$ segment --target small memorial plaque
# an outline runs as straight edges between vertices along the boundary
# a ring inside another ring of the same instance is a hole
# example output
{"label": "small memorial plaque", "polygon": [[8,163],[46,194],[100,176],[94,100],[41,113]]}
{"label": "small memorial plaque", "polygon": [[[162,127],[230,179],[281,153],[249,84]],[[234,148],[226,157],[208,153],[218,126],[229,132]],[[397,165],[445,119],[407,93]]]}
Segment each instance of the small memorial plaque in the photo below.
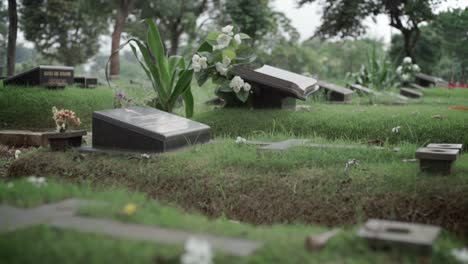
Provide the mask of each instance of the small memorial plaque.
{"label": "small memorial plaque", "polygon": [[210,127],[206,125],[172,114],[149,107],[133,107],[126,109],[118,109],[99,111],[93,113],[93,147],[107,149],[152,152],[163,152],[174,149],[199,143],[204,143],[210,141]]}
{"label": "small memorial plaque", "polygon": [[254,70],[243,67],[238,67],[234,69],[234,73],[239,76],[252,85],[252,92],[253,108],[295,108],[295,99],[306,100],[308,96],[317,91],[319,89],[316,79],[267,65],[265,65],[258,69]]}
{"label": "small memorial plaque", "polygon": [[72,85],[74,81],[74,67],[52,66],[39,66],[32,69],[18,74],[7,78],[3,81],[5,85],[13,85],[36,86],[41,86],[49,88],[62,88],[68,85]]}

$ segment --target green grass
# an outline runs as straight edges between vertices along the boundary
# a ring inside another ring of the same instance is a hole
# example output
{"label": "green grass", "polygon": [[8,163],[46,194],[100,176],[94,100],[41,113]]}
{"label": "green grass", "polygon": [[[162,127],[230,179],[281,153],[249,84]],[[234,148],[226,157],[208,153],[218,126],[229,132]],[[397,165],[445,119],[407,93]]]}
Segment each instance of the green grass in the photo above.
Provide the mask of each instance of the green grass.
{"label": "green grass", "polygon": [[[52,202],[71,197],[105,201],[108,205],[94,205],[80,209],[79,214],[87,216],[116,219],[120,221],[162,226],[167,228],[182,229],[198,232],[263,241],[266,245],[251,256],[242,258],[216,253],[215,263],[383,263],[413,263],[418,259],[409,253],[401,254],[395,251],[379,252],[369,250],[365,242],[355,236],[356,228],[347,228],[336,237],[320,252],[308,253],[303,246],[306,235],[322,233],[326,228],[310,225],[293,225],[254,226],[243,223],[234,223],[225,218],[213,220],[194,213],[188,214],[174,207],[161,204],[141,193],[112,188],[105,190],[91,188],[90,184],[74,185],[57,181],[50,181],[46,187],[37,188],[23,180],[16,180],[13,187],[8,188],[6,183],[0,183],[0,201],[21,206],[33,206],[45,202]],[[79,233],[73,231],[56,229],[43,226],[38,226],[3,234],[0,238],[0,261],[4,263],[30,263],[39,260],[44,263],[178,263],[183,250],[182,246],[157,245],[148,243],[114,239],[100,235]],[[461,246],[461,242],[445,232],[436,242],[431,259],[434,263],[449,263],[455,261],[450,255],[450,249]],[[134,215],[124,217],[120,213],[124,205],[130,202],[137,204],[137,211]]]}
{"label": "green grass", "polygon": [[[10,177],[27,175],[52,176],[78,183],[89,182],[94,186],[119,186],[146,193],[151,197],[175,204],[189,210],[196,210],[212,217],[226,216],[230,218],[256,224],[293,223],[320,223],[326,225],[342,225],[353,224],[369,217],[421,222],[441,225],[461,236],[468,237],[468,213],[466,193],[468,189],[468,156],[462,156],[455,164],[454,174],[449,177],[433,176],[419,173],[418,163],[404,163],[402,159],[413,159],[417,145],[401,144],[401,151],[365,149],[331,149],[297,148],[284,153],[259,153],[254,146],[236,145],[233,139],[219,139],[216,143],[193,147],[183,151],[156,156],[148,160],[130,156],[119,156],[91,154],[82,156],[75,152],[55,153],[44,150],[36,150],[24,155],[10,166],[9,173]],[[360,160],[359,166],[344,171],[345,164],[350,159]],[[329,142],[315,137],[313,141],[335,144],[356,142]]]}

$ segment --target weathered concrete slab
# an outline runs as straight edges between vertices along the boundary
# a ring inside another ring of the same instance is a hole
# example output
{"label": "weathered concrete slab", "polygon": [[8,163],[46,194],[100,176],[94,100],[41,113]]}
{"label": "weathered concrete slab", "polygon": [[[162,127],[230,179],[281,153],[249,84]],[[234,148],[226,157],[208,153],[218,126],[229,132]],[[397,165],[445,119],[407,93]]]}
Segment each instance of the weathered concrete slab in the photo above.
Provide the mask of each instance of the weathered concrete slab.
{"label": "weathered concrete slab", "polygon": [[322,81],[319,81],[318,84],[320,87],[326,91],[328,100],[330,101],[341,102],[345,102],[350,101],[351,97],[354,92],[352,90],[333,84]]}
{"label": "weathered concrete slab", "polygon": [[431,148],[448,149],[456,149],[460,151],[461,152],[463,148],[463,144],[457,144],[439,143],[431,143],[426,146],[427,148]]}
{"label": "weathered concrete slab", "polygon": [[71,229],[76,231],[103,234],[108,235],[112,237],[139,240],[168,244],[176,244],[183,245],[188,238],[193,237],[205,240],[215,249],[236,256],[247,256],[251,254],[256,250],[262,246],[262,242],[256,242],[247,240],[218,237],[210,235],[155,227],[146,226],[135,224],[126,224],[111,220],[96,219],[74,216],[76,217],[61,217],[55,218],[51,221],[50,225],[55,227]]}
{"label": "weathered concrete slab", "polygon": [[416,152],[416,158],[420,159],[437,160],[449,160],[451,161],[456,160],[458,155],[459,151],[458,149],[452,149],[432,148],[419,148]]}
{"label": "weathered concrete slab", "polygon": [[420,98],[424,95],[422,93],[414,89],[406,88],[400,88],[400,94],[407,97],[412,98]]}
{"label": "weathered concrete slab", "polygon": [[358,93],[370,95],[374,95],[378,94],[378,93],[371,89],[358,84],[352,84],[348,87],[352,90]]}
{"label": "weathered concrete slab", "polygon": [[0,144],[10,146],[31,146],[38,147],[40,146],[45,147],[49,145],[47,134],[48,136],[49,132],[35,132],[24,130],[0,130]]}
{"label": "weathered concrete slab", "polygon": [[324,144],[310,143],[310,140],[294,139],[290,139],[285,141],[277,142],[267,142],[255,141],[255,143],[250,143],[253,141],[248,141],[247,144],[262,145],[257,150],[264,151],[285,151],[291,148],[296,147],[324,148],[341,149],[377,149],[379,150],[386,148],[377,146],[351,145],[344,145],[328,144]]}
{"label": "weathered concrete slab", "polygon": [[122,223],[114,220],[83,217],[75,216],[76,211],[82,206],[98,203],[94,201],[90,201],[74,199],[69,199],[58,203],[48,204],[29,209],[25,209],[17,208],[6,205],[0,205],[0,233],[12,231],[40,224],[61,228],[70,229],[82,232],[107,235],[113,237],[118,238],[139,240],[167,244],[174,244],[183,245],[187,239],[194,237],[208,241],[214,249],[218,250],[225,253],[237,256],[248,256],[258,249],[263,246],[263,242],[241,239],[216,236],[208,234],[191,232],[137,224]]}
{"label": "weathered concrete slab", "polygon": [[367,239],[370,245],[374,248],[379,248],[396,247],[402,249],[410,249],[422,254],[430,254],[432,250],[432,247],[441,230],[440,227],[428,225],[391,221],[371,219],[365,223],[365,225],[358,230],[358,236]]}
{"label": "weathered concrete slab", "polygon": [[415,83],[410,83],[408,86],[411,88],[421,91],[426,89],[426,88],[422,86]]}

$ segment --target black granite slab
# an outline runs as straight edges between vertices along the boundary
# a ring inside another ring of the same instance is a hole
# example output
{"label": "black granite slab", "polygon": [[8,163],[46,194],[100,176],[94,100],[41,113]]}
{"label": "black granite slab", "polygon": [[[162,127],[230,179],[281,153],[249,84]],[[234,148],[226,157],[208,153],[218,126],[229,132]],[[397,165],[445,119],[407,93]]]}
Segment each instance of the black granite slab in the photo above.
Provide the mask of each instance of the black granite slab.
{"label": "black granite slab", "polygon": [[54,66],[46,66],[42,65],[32,69],[15,75],[7,78],[3,81],[6,86],[11,85],[36,86],[41,86],[49,88],[62,88],[68,85],[72,85],[74,82],[74,67]]}
{"label": "black granite slab", "polygon": [[339,102],[346,102],[350,101],[351,97],[352,96],[354,92],[352,90],[330,83],[328,83],[324,81],[319,81],[318,84],[320,88],[324,89],[327,96],[328,101]]}
{"label": "black granite slab", "polygon": [[264,66],[255,70],[244,67],[237,67],[233,70],[234,74],[239,76],[252,86],[252,92],[251,97],[253,108],[295,108],[296,103],[295,99],[306,100],[310,95],[318,90],[317,81],[313,78],[305,76],[281,69],[267,65]]}
{"label": "black granite slab", "polygon": [[415,73],[416,83],[419,85],[423,87],[429,87],[433,86],[448,87],[449,85],[449,83],[443,79],[439,77],[437,77],[422,73],[417,73],[416,75]]}
{"label": "black granite slab", "polygon": [[100,148],[116,150],[144,151],[149,152],[163,152],[195,144],[208,142],[210,139],[210,127],[206,125],[172,114],[149,107],[133,107],[126,109],[116,109],[93,112],[93,148]]}

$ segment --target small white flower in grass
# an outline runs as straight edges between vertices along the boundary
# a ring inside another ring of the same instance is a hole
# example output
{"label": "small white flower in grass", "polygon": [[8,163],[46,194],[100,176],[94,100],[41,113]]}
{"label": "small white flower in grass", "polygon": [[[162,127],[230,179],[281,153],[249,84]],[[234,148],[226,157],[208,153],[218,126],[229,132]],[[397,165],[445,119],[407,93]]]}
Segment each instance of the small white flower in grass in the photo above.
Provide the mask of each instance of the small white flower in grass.
{"label": "small white flower in grass", "polygon": [[246,144],[247,142],[248,141],[244,138],[238,136],[239,137],[237,137],[235,142],[237,143],[235,144]]}
{"label": "small white flower in grass", "polygon": [[244,83],[243,88],[245,91],[249,92],[251,89],[251,85],[248,83]]}
{"label": "small white flower in grass", "polygon": [[151,157],[147,154],[145,153],[140,156],[145,159],[149,159]]}
{"label": "small white flower in grass", "polygon": [[345,167],[345,171],[346,171],[351,167],[359,165],[359,160],[353,159],[349,159],[346,164]]}
{"label": "small white flower in grass", "polygon": [[391,132],[396,134],[400,132],[401,127],[399,126],[395,126],[397,127],[393,127],[391,131],[393,131]]}
{"label": "small white flower in grass", "polygon": [[42,177],[31,176],[27,178],[27,181],[32,184],[36,187],[41,187],[47,185],[46,179],[43,177]]}
{"label": "small white flower in grass", "polygon": [[22,154],[21,150],[16,150],[14,154],[15,159],[18,159],[21,154]]}
{"label": "small white flower in grass", "polygon": [[462,263],[468,263],[468,250],[467,248],[464,248],[460,249],[453,249],[451,252],[452,256]]}
{"label": "small white flower in grass", "polygon": [[412,62],[412,61],[411,57],[406,57],[403,59],[403,63],[407,64],[411,64]]}
{"label": "small white flower in grass", "polygon": [[235,76],[231,81],[229,85],[233,90],[236,93],[240,92],[244,85],[244,80],[239,76]]}
{"label": "small white flower in grass", "polygon": [[226,76],[228,71],[228,68],[223,65],[223,63],[219,62],[218,61],[215,65],[216,71],[221,75]]}
{"label": "small white flower in grass", "polygon": [[229,36],[232,36],[233,35],[233,31],[232,33],[234,27],[232,25],[228,25],[224,27],[223,26],[222,31],[223,33]]}
{"label": "small white flower in grass", "polygon": [[235,40],[236,44],[240,45],[242,42],[241,36],[238,34],[237,33],[234,37],[234,42]]}
{"label": "small white flower in grass", "polygon": [[210,245],[207,241],[195,238],[189,238],[185,244],[185,253],[181,257],[181,264],[213,264],[213,253]]}
{"label": "small white flower in grass", "polygon": [[232,37],[231,37],[226,34],[220,34],[217,39],[217,44],[218,44],[216,49],[223,49],[229,46],[229,45],[231,41]]}

